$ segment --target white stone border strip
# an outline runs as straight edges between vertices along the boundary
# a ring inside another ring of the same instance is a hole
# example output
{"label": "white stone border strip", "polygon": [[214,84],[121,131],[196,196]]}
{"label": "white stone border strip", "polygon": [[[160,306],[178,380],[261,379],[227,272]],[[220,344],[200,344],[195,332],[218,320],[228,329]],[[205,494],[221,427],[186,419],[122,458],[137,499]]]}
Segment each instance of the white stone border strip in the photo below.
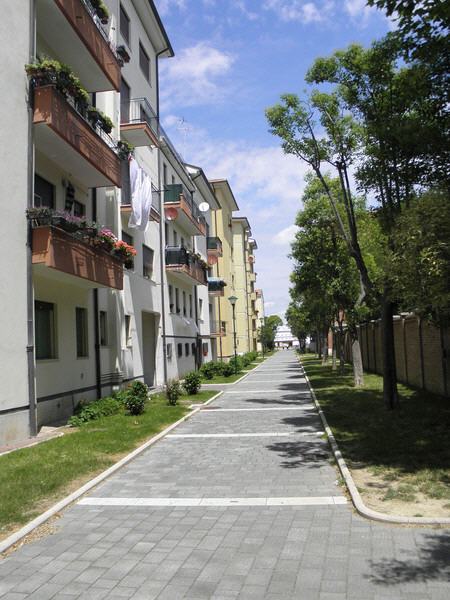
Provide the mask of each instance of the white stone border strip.
{"label": "white stone border strip", "polygon": [[323,497],[259,497],[209,498],[204,497],[200,498],[145,498],[109,497],[86,497],[79,501],[77,505],[88,506],[115,507],[126,507],[130,506],[143,507],[221,507],[246,506],[250,507],[257,506],[311,506],[330,505],[339,506],[347,504],[347,499],[343,496],[325,496]]}
{"label": "white stone border strip", "polygon": [[332,431],[329,426],[316,395],[302,364],[300,358],[299,360],[301,365],[307,382],[310,388],[312,397],[321,419],[331,447],[341,473],[351,497],[354,506],[357,512],[364,517],[373,520],[387,523],[409,525],[437,525],[446,526],[450,525],[450,518],[409,517],[397,515],[389,515],[381,513],[367,507],[364,503],[338,446]]}
{"label": "white stone border strip", "polygon": [[0,555],[47,521],[53,516],[74,502],[83,495],[120,469],[151,446],[163,438],[179,425],[190,418],[216,399],[224,393],[221,390],[206,402],[192,410],[183,417],[143,444],[130,453],[106,470],[104,471],[71,494],[67,496],[54,505],[49,509],[31,521],[19,530],[0,542]]}

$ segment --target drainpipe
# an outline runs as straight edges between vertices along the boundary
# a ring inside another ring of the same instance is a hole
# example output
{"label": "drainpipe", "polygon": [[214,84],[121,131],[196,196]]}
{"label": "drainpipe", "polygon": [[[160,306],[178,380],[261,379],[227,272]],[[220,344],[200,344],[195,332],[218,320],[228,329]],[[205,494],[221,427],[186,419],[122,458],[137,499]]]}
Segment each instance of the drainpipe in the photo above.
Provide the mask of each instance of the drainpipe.
{"label": "drainpipe", "polygon": [[[102,394],[101,379],[101,356],[100,352],[99,313],[99,297],[98,288],[93,289],[94,319],[94,332],[95,362],[96,384],[96,392],[97,398],[101,398]],[[92,188],[92,218],[95,223],[97,219],[97,188]],[[94,107],[95,105],[95,99],[94,101]]]}
{"label": "drainpipe", "polygon": [[[36,436],[38,432],[36,392],[35,383],[34,310],[34,297],[32,267],[32,232],[31,223],[27,221],[26,273],[27,283],[27,348],[26,346],[27,358],[28,398],[29,406],[29,424],[30,436]],[[31,87],[29,88],[28,117],[28,151],[27,184],[27,207],[32,209],[34,202],[34,144],[33,121],[33,100]],[[29,62],[33,62],[35,57],[36,45],[36,32],[35,28],[36,20],[36,11],[35,0],[30,0],[30,16],[29,29],[30,35],[29,58]]]}
{"label": "drainpipe", "polygon": [[[219,328],[219,338],[220,358],[222,362],[223,360],[222,337],[220,334],[221,334],[221,306],[220,297],[218,297],[218,314],[219,324],[218,322]],[[217,225],[217,211],[214,211],[215,232],[217,237],[218,232]],[[219,279],[220,275],[219,266],[219,262],[218,260],[216,264],[217,270],[217,276]]]}
{"label": "drainpipe", "polygon": [[[161,320],[162,330],[163,352],[163,362],[164,384],[166,384],[168,379],[167,354],[166,333],[165,304],[165,286],[166,282],[165,269],[165,264],[164,223],[165,219],[164,212],[164,198],[161,191],[161,185],[160,150],[158,147],[158,186],[160,201],[160,221],[159,225],[160,245],[160,262],[161,292]],[[168,50],[164,49],[156,54],[156,111],[159,123],[160,108],[159,91],[159,57]]]}
{"label": "drainpipe", "polygon": [[[99,321],[99,297],[98,288],[93,289],[94,319],[94,347],[96,382],[96,394],[98,399],[102,397],[101,376],[101,365],[100,342],[100,335],[99,330],[100,326]],[[92,220],[97,223],[97,188],[92,188],[91,192],[92,204]],[[92,103],[95,108],[96,105],[96,95],[95,91],[92,95]]]}

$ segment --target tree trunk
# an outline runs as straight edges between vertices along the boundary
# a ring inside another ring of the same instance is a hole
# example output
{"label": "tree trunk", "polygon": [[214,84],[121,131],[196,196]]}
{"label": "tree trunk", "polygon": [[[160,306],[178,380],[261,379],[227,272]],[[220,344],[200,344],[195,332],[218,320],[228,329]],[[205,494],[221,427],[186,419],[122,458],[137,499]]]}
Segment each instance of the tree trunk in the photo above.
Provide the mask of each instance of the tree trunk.
{"label": "tree trunk", "polygon": [[337,360],[336,341],[336,333],[334,329],[333,331],[333,335],[332,342],[333,346],[332,347],[332,371],[337,371]]}
{"label": "tree trunk", "polygon": [[357,333],[352,340],[352,360],[353,364],[354,384],[355,387],[362,387],[364,384],[364,378],[362,357],[360,344]]}
{"label": "tree trunk", "polygon": [[328,361],[328,332],[325,332],[323,336],[322,345],[322,364],[326,364]]}
{"label": "tree trunk", "polygon": [[318,330],[317,329],[316,338],[316,352],[318,356],[319,359],[323,358],[322,357],[322,343],[320,334]]}
{"label": "tree trunk", "polygon": [[383,396],[386,407],[391,410],[396,409],[399,405],[399,400],[397,386],[394,335],[394,328],[393,324],[394,308],[393,304],[389,299],[387,290],[385,288],[382,300],[382,316],[381,320],[382,334],[383,364]]}
{"label": "tree trunk", "polygon": [[342,322],[341,320],[339,323],[339,359],[340,357],[339,372],[342,376],[343,375],[345,371],[345,340]]}

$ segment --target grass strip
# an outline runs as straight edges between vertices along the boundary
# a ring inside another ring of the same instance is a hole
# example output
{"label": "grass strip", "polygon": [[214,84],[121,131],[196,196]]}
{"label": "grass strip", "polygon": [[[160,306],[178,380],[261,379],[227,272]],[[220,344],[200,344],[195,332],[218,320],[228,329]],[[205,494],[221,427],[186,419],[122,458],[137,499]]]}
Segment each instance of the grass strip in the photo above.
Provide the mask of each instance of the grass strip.
{"label": "grass strip", "polygon": [[[425,502],[429,499],[437,500],[443,510],[450,512],[450,404],[449,400],[426,391],[399,384],[399,390],[401,406],[398,410],[390,411],[385,408],[382,391],[383,381],[380,375],[365,373],[365,384],[363,388],[354,388],[351,366],[346,365],[344,374],[340,375],[331,369],[331,364],[322,365],[320,360],[312,355],[302,355],[301,360],[339,446],[350,469],[366,469],[371,475],[372,492],[385,502],[392,500],[409,503]],[[363,496],[371,490],[359,489]]]}
{"label": "grass strip", "polygon": [[177,406],[169,406],[163,393],[152,395],[144,413],[138,416],[130,416],[123,410],[118,414],[91,421],[78,428],[68,429],[66,435],[26,448],[0,456],[0,538],[6,537],[14,530],[43,512],[56,502],[116,462],[135,448],[189,412],[189,405],[206,401],[218,392],[209,389],[192,396],[182,395]]}

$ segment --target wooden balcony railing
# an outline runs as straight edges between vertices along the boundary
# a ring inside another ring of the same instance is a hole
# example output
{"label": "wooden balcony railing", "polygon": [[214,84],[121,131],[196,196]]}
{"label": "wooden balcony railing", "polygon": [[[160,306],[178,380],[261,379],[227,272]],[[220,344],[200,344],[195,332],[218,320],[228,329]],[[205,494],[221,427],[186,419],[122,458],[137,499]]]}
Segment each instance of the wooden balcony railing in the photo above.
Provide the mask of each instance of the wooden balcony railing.
{"label": "wooden balcony railing", "polygon": [[123,290],[123,262],[82,239],[78,239],[69,233],[53,226],[43,226],[32,229],[32,263],[35,267],[46,268],[77,278],[80,283],[89,281],[89,287],[107,287],[119,290]]}

